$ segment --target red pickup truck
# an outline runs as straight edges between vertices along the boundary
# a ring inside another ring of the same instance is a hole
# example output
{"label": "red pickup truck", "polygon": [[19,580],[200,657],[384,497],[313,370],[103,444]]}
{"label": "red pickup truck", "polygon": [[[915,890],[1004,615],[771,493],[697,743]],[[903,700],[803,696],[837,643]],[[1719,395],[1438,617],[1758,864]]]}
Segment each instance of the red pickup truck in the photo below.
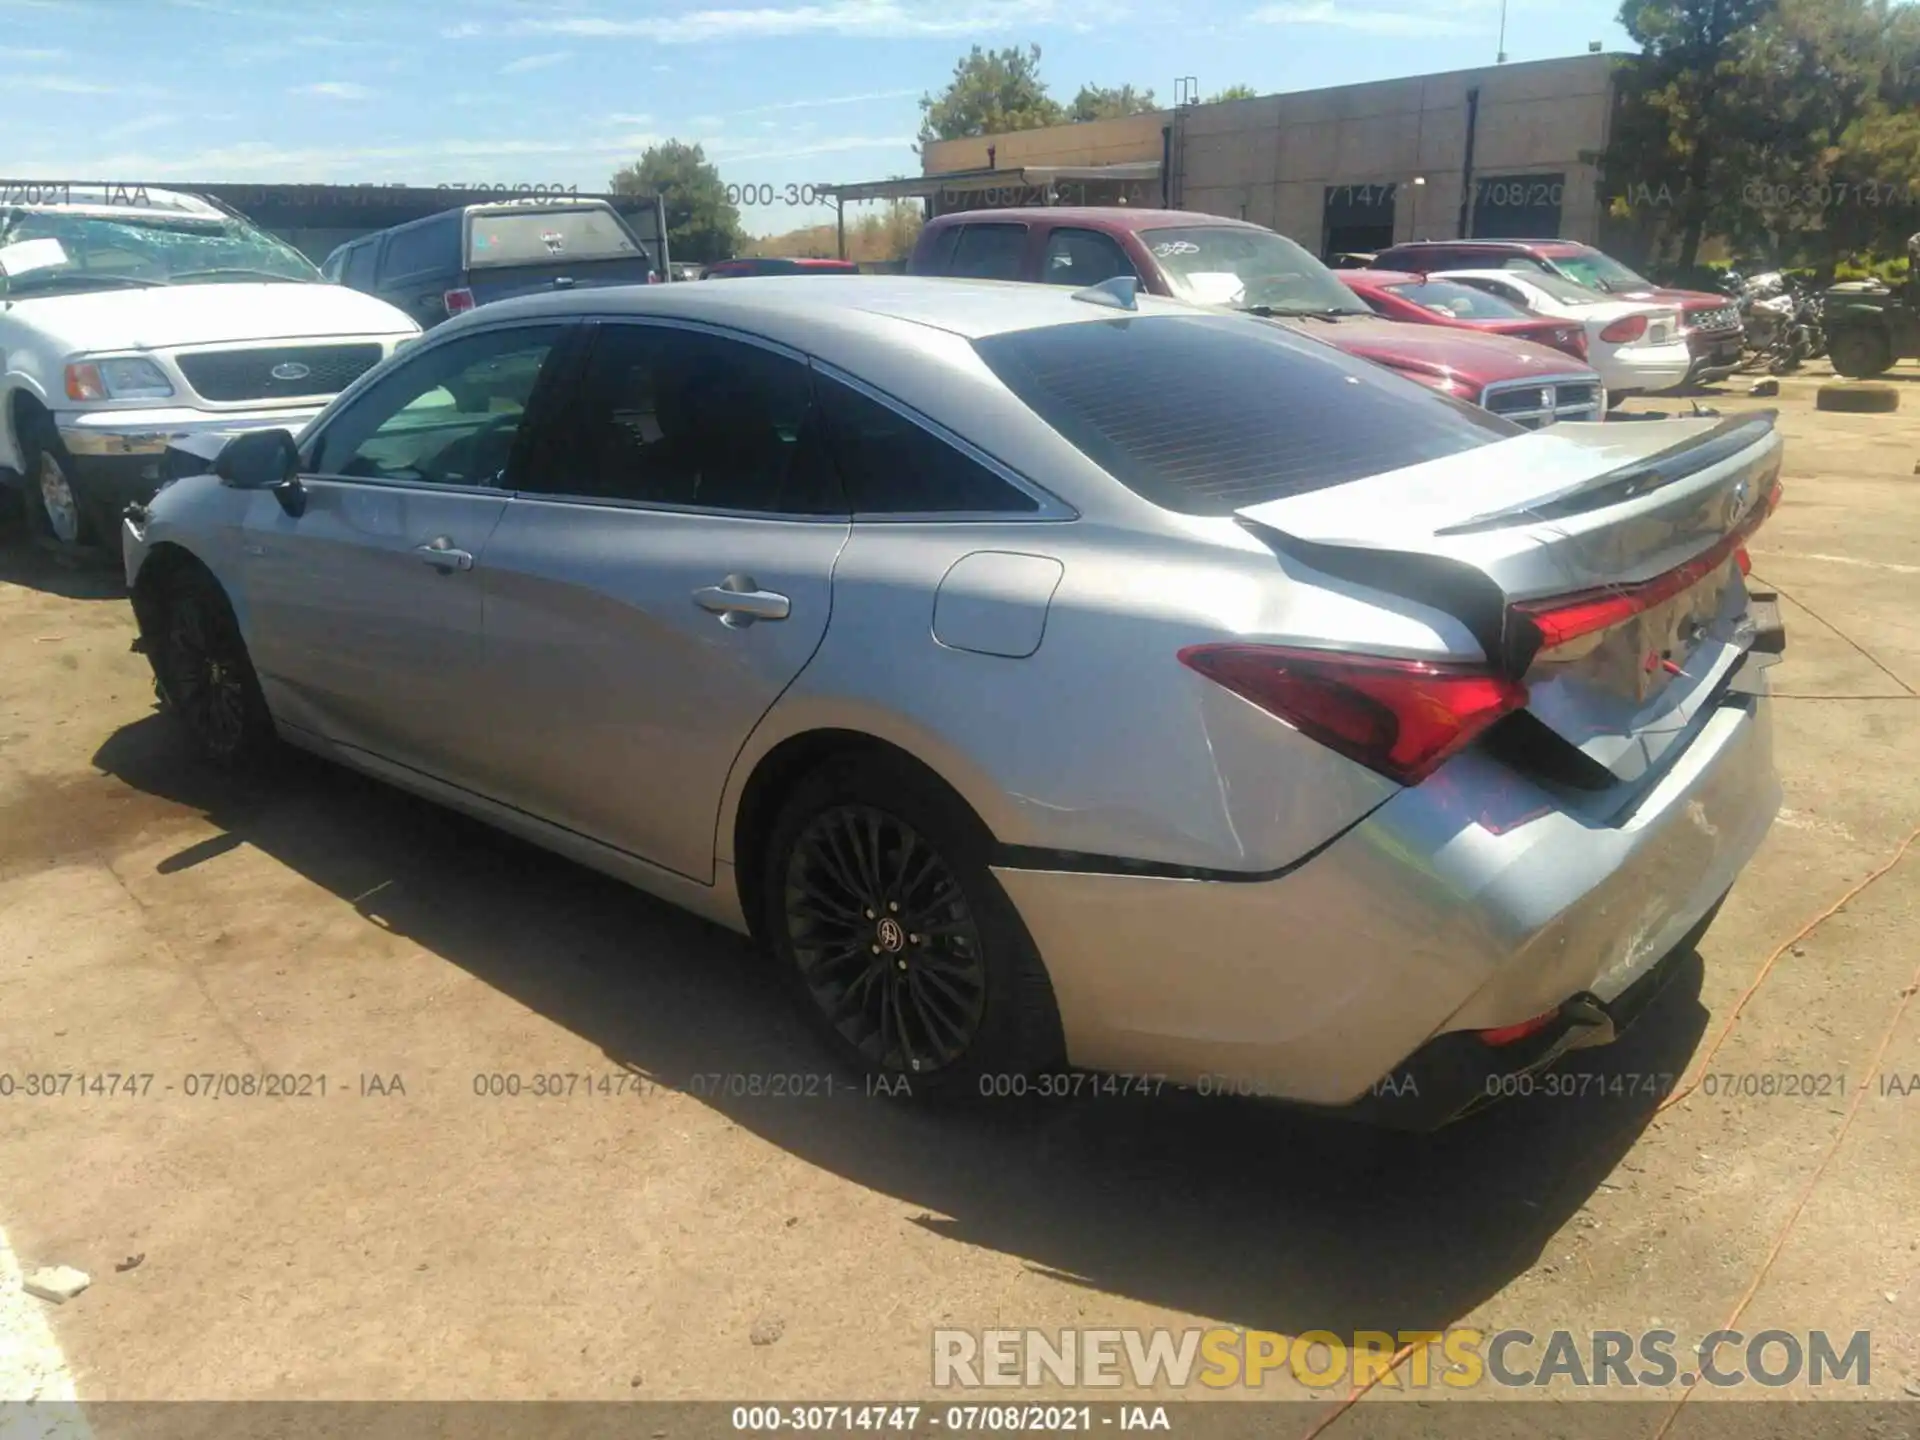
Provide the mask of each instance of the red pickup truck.
{"label": "red pickup truck", "polygon": [[928,222],[907,265],[908,273],[1090,286],[1117,276],[1133,276],[1148,293],[1238,309],[1280,322],[1344,351],[1386,366],[1443,393],[1483,406],[1528,428],[1563,420],[1597,421],[1605,417],[1606,399],[1599,375],[1584,363],[1537,344],[1459,329],[1394,322],[1378,317],[1327,267],[1291,240],[1256,224],[1192,212],[1114,207],[1039,207],[961,212]]}

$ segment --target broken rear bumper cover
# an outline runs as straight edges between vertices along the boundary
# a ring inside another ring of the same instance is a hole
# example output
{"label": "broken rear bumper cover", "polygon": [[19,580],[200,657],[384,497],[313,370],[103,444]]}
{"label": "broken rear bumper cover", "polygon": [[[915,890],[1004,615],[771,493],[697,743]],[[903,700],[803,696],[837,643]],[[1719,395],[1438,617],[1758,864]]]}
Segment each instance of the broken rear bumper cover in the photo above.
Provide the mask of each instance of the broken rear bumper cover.
{"label": "broken rear bumper cover", "polygon": [[[1424,784],[1402,791],[1305,863],[1275,878],[1195,879],[994,867],[1032,934],[1052,980],[1072,1064],[1099,1071],[1158,1076],[1215,1093],[1253,1094],[1425,1129],[1478,1106],[1492,1077],[1539,1068],[1574,1046],[1612,1038],[1674,971],[1764,837],[1779,806],[1763,657],[1753,654],[1677,756],[1614,812],[1548,790],[1479,750],[1458,755]],[[1489,1048],[1472,1032],[1523,1023],[1552,1010],[1556,1021],[1519,1044]]]}

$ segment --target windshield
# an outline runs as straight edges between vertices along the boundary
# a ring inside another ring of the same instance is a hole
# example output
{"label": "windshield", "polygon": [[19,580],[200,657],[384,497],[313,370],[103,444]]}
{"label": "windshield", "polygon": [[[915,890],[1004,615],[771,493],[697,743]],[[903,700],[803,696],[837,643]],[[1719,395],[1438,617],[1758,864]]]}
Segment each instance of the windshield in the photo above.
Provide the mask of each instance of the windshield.
{"label": "windshield", "polygon": [[1553,255],[1550,262],[1579,284],[1602,290],[1614,291],[1647,289],[1654,288],[1651,282],[1598,250],[1586,250],[1570,255]]}
{"label": "windshield", "polygon": [[185,284],[243,279],[303,283],[319,281],[318,269],[298,251],[236,218],[110,217],[48,211],[16,211],[0,222],[0,285],[11,295],[46,289]]}
{"label": "windshield", "polygon": [[1424,282],[1386,286],[1388,292],[1432,312],[1458,319],[1505,320],[1529,318],[1526,311],[1501,298],[1457,282],[1445,280],[1429,280]]}
{"label": "windshield", "polygon": [[1193,226],[1142,230],[1140,237],[1167,276],[1177,296],[1192,302],[1241,308],[1269,308],[1277,313],[1371,314],[1331,270],[1291,240],[1270,231],[1249,228]]}

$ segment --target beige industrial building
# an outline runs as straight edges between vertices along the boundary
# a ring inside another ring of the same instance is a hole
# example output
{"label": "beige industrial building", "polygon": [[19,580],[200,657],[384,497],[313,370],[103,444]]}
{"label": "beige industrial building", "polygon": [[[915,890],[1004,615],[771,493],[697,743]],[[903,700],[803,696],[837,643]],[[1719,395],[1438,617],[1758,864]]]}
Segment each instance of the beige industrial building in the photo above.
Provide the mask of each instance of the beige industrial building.
{"label": "beige industrial building", "polygon": [[1599,53],[1210,104],[1195,103],[1126,118],[931,143],[924,147],[922,177],[831,188],[844,201],[921,195],[932,213],[1015,204],[1117,204],[1165,206],[1246,219],[1277,229],[1324,255],[1378,249],[1400,240],[1460,236],[1560,236],[1597,243],[1605,209],[1598,166],[1613,110],[1616,56]]}

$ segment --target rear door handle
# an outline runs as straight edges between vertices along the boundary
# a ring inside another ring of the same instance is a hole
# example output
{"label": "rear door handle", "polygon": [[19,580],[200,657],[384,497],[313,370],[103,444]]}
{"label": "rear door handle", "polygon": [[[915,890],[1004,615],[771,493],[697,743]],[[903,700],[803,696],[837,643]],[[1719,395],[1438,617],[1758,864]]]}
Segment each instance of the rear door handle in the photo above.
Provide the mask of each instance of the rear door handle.
{"label": "rear door handle", "polygon": [[720,617],[722,622],[739,628],[758,620],[775,621],[784,620],[790,616],[790,601],[788,596],[760,589],[750,576],[729,575],[720,586],[704,587],[693,592],[693,601],[703,609]]}
{"label": "rear door handle", "polygon": [[454,547],[449,537],[442,536],[429,543],[415,547],[415,553],[428,563],[445,572],[472,570],[474,558],[470,552]]}

